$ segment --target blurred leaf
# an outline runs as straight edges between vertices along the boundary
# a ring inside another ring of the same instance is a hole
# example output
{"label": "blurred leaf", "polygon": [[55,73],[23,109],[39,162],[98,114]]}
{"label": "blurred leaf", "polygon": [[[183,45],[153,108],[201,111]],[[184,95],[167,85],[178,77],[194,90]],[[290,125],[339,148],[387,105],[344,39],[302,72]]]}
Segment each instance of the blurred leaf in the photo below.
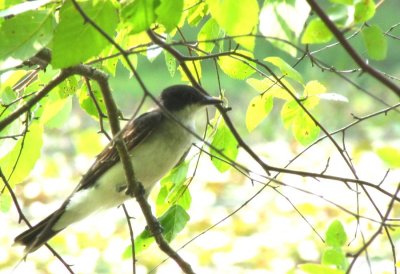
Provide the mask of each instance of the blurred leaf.
{"label": "blurred leaf", "polygon": [[121,16],[126,23],[128,23],[131,28],[132,33],[138,33],[146,30],[150,28],[151,24],[155,22],[156,18],[156,14],[155,12],[156,6],[160,2],[156,0],[135,0],[134,2],[130,1],[124,6],[122,8]]}
{"label": "blurred leaf", "polygon": [[[226,160],[224,156],[223,156],[218,152],[220,151],[227,157],[231,160],[235,160],[237,156],[238,152],[238,144],[232,133],[223,120],[222,119],[219,123],[217,130],[212,141],[211,145],[217,149],[217,151],[210,147],[210,152],[211,154],[223,159]],[[220,172],[224,172],[228,170],[231,166],[231,165],[220,160],[215,157],[211,158],[213,164]]]}
{"label": "blurred leaf", "polygon": [[[40,156],[43,142],[42,138],[43,132],[43,128],[41,124],[34,122],[29,127],[29,131],[25,135],[25,137],[20,137],[16,144],[10,152],[0,159],[0,166],[3,172],[8,179],[9,184],[13,186],[18,183],[20,183],[28,176],[35,165]],[[12,174],[11,178],[8,177]]]}
{"label": "blurred leaf", "polygon": [[80,132],[74,136],[76,148],[79,155],[80,154],[85,155],[89,157],[93,157],[100,153],[104,146],[103,145],[101,141],[101,137],[97,131],[93,128],[89,128],[85,130]]}
{"label": "blurred leaf", "polygon": [[303,95],[306,98],[310,96],[311,96],[324,93],[326,92],[326,87],[316,80],[312,80],[314,81],[310,81],[306,84]]}
{"label": "blurred leaf", "polygon": [[46,105],[43,111],[40,121],[46,128],[58,128],[63,126],[66,121],[70,118],[70,114],[72,109],[72,97],[68,97],[66,98],[62,98],[47,100]]}
{"label": "blurred leaf", "polygon": [[[109,45],[109,42],[90,24],[85,21],[73,5],[71,1],[66,1],[61,8],[60,13],[60,21],[55,30],[52,49],[52,65],[56,68],[63,68],[78,64],[98,55],[101,51]],[[90,19],[95,21],[98,26],[107,34],[111,37],[114,37],[114,33],[117,26],[118,20],[117,12],[111,1],[91,1],[87,0],[77,2]]]}
{"label": "blurred leaf", "polygon": [[[232,78],[242,80],[248,77],[254,73],[254,69],[247,65],[248,61],[239,57],[235,56],[234,57],[230,56],[222,56],[218,58],[218,63],[223,72]],[[252,53],[247,51],[242,50],[238,50],[235,52],[242,54],[251,58],[254,58]]]}
{"label": "blurred leaf", "polygon": [[400,168],[400,149],[388,146],[383,147],[379,148],[376,151],[377,155],[383,160],[383,162],[391,168]]}
{"label": "blurred leaf", "polygon": [[302,264],[298,265],[299,268],[306,273],[311,274],[345,274],[345,271],[335,269],[328,266],[317,264],[308,263],[306,264]]}
{"label": "blurred leaf", "polygon": [[310,117],[301,109],[301,112],[294,118],[292,126],[292,131],[295,138],[298,142],[304,146],[306,146],[310,144],[318,138],[320,131],[320,129]]}
{"label": "blurred leaf", "polygon": [[160,4],[155,10],[156,16],[157,14],[157,21],[162,24],[163,24],[165,28],[167,33],[177,26],[179,22],[182,15],[183,9],[183,0],[176,0],[172,1],[168,0],[160,0]]}
{"label": "blurred leaf", "polygon": [[344,253],[340,248],[334,247],[330,247],[324,251],[322,255],[321,262],[322,264],[327,265],[332,265],[337,267],[335,268],[342,270],[346,270],[348,265],[347,259]]}
{"label": "blurred leaf", "polygon": [[375,4],[373,0],[361,0],[355,5],[354,20],[357,23],[363,23],[370,19],[374,16],[376,8]]}
{"label": "blurred leaf", "polygon": [[[188,66],[189,70],[195,79],[201,79],[202,75],[201,62],[198,60],[194,61],[188,61],[184,63]],[[190,82],[190,81],[186,74],[183,70],[181,66],[180,67],[179,65],[178,70],[181,74],[181,80],[185,82]]]}
{"label": "blurred leaf", "polygon": [[281,118],[285,128],[288,129],[289,129],[292,124],[294,119],[299,113],[299,112],[303,110],[300,108],[298,104],[295,100],[290,100],[292,101],[287,101],[283,106],[281,110]]}
{"label": "blurred leaf", "polygon": [[[289,93],[277,83],[268,78],[264,78],[260,80],[254,78],[250,78],[245,81],[256,90],[261,93],[265,92],[269,95],[273,97],[285,100],[291,100],[293,99]],[[282,79],[281,80],[285,85],[288,89],[295,93],[294,89],[293,88],[286,80]]]}
{"label": "blurred leaf", "polygon": [[309,23],[306,28],[306,29],[303,34],[301,41],[304,44],[311,44],[326,43],[330,41],[333,37],[333,35],[326,25],[325,24],[320,18],[316,18],[309,22]]}
{"label": "blurred leaf", "polygon": [[205,2],[200,2],[196,0],[191,0],[193,1],[184,1],[184,10],[190,9],[189,10],[187,18],[187,21],[189,25],[196,26],[205,16],[207,11],[207,7]]}
{"label": "blurred leaf", "polygon": [[265,93],[262,95],[258,95],[253,98],[250,102],[247,109],[246,116],[246,126],[249,132],[252,132],[268,115],[272,109],[273,107],[273,97],[268,94],[269,93]]}
{"label": "blurred leaf", "polygon": [[168,70],[172,78],[173,77],[174,77],[177,67],[176,66],[176,61],[175,57],[168,52],[169,51],[164,51],[165,62]]}
{"label": "blurred leaf", "polygon": [[304,83],[304,82],[303,78],[300,73],[282,59],[278,57],[268,57],[264,59],[264,60],[278,67],[282,74],[302,84]]}
{"label": "blurred leaf", "polygon": [[362,33],[363,40],[367,50],[368,55],[371,59],[376,60],[382,60],[386,58],[388,45],[387,47],[387,40],[384,34],[380,28],[380,27],[376,25],[374,25],[367,27],[363,28]]}
{"label": "blurred leaf", "polygon": [[10,192],[4,192],[0,193],[0,212],[6,213],[10,210],[12,203],[12,199],[10,194],[8,193]]}
{"label": "blurred leaf", "polygon": [[48,10],[46,11],[29,11],[18,15],[4,21],[0,28],[0,71],[20,65],[24,61],[33,56],[48,44],[51,40],[53,36],[53,31],[55,20],[53,15],[54,11],[52,10]]}
{"label": "blurred leaf", "polygon": [[206,3],[208,4],[210,12],[212,16],[218,23],[228,34],[232,36],[237,35],[250,34],[254,30],[258,23],[259,13],[259,8],[257,0],[244,0],[240,1],[234,0],[207,0]]}
{"label": "blurred leaf", "polygon": [[71,76],[66,79],[58,85],[58,91],[61,99],[62,98],[66,98],[71,95],[75,94],[78,88],[78,79],[77,81],[78,76]]}
{"label": "blurred leaf", "polygon": [[346,103],[350,101],[344,96],[340,94],[336,93],[325,93],[323,94],[319,94],[317,95],[320,99],[329,101],[346,102]]}
{"label": "blurred leaf", "polygon": [[[203,26],[199,32],[197,39],[199,41],[205,41],[215,39],[219,37],[221,32],[219,27],[216,21],[212,18],[210,18]],[[210,42],[204,43],[205,42],[200,42],[199,44],[199,48],[204,51],[208,52],[212,52],[213,48],[214,48],[215,44],[214,42]]]}
{"label": "blurred leaf", "polygon": [[327,246],[328,245],[334,247],[341,247],[345,245],[347,240],[347,235],[341,222],[337,220],[334,220],[330,225],[326,232],[325,238]]}

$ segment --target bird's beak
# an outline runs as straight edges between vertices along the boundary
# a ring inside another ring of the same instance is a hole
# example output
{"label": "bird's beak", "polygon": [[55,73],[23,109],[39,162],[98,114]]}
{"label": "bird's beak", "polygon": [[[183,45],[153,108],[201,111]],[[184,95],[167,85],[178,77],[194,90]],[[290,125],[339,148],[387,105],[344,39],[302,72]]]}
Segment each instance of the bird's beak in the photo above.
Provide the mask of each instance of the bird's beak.
{"label": "bird's beak", "polygon": [[218,98],[217,98],[210,96],[204,96],[204,100],[202,100],[201,104],[204,105],[214,105],[221,104],[223,101]]}

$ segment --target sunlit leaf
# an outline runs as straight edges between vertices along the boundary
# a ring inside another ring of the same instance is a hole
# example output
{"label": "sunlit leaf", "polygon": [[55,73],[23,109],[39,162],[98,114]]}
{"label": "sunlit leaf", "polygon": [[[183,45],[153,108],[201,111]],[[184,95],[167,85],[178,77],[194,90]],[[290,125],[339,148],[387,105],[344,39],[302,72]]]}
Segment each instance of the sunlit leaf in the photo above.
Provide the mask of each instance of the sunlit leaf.
{"label": "sunlit leaf", "polygon": [[[31,10],[35,10],[42,6],[47,4],[53,1],[54,0],[38,0],[34,1],[31,1],[25,2],[12,6],[9,8],[5,10],[1,10],[0,13],[0,17],[6,17],[12,15],[17,15]],[[1,4],[0,7],[1,9]]]}
{"label": "sunlit leaf", "polygon": [[295,138],[298,142],[304,146],[306,146],[310,144],[318,138],[320,132],[320,128],[315,123],[303,110],[299,110],[301,111],[294,119],[292,123],[292,131]]}
{"label": "sunlit leaf", "polygon": [[[235,79],[243,80],[251,75],[256,71],[248,65],[249,61],[246,60],[240,57],[234,56],[222,56],[218,59],[218,63],[223,72],[229,76]],[[250,52],[241,50],[237,50],[236,52],[249,57],[253,59],[253,54]]]}
{"label": "sunlit leaf", "polygon": [[87,112],[90,116],[96,120],[99,118],[99,112],[95,103],[94,100],[96,100],[98,106],[103,114],[106,114],[106,109],[104,101],[99,87],[97,83],[95,82],[91,82],[91,86],[92,96],[90,93],[86,85],[81,88],[77,93],[78,98],[81,108]]}
{"label": "sunlit leaf", "polygon": [[374,16],[376,8],[374,1],[375,0],[361,0],[355,5],[354,20],[357,23],[363,23],[370,19]]}
{"label": "sunlit leaf", "polygon": [[327,246],[328,245],[334,247],[341,247],[345,245],[347,240],[347,235],[341,222],[337,220],[334,220],[330,225],[326,232],[325,238]]}
{"label": "sunlit leaf", "polygon": [[43,141],[42,138],[43,132],[43,128],[41,124],[35,122],[30,125],[29,130],[25,135],[25,137],[20,137],[12,150],[2,158],[0,160],[0,166],[2,171],[9,180],[9,184],[12,186],[23,181],[30,173],[39,158],[41,151]]}
{"label": "sunlit leaf", "polygon": [[160,3],[155,0],[135,0],[134,2],[130,1],[127,5],[123,6],[121,14],[122,19],[128,24],[131,28],[132,33],[137,33],[141,32],[150,28],[151,24],[155,22],[156,18],[155,7],[156,9],[156,3]]}
{"label": "sunlit leaf", "polygon": [[101,141],[101,137],[97,131],[92,128],[90,128],[80,132],[74,136],[75,141],[76,151],[83,155],[85,155],[89,157],[93,157],[100,153],[103,147],[103,145]]}
{"label": "sunlit leaf", "polygon": [[264,60],[278,67],[281,72],[281,73],[294,80],[302,84],[304,83],[303,77],[302,77],[300,73],[282,59],[278,57],[268,57],[264,59]]}
{"label": "sunlit leaf", "polygon": [[330,41],[333,37],[333,35],[326,25],[325,24],[320,18],[316,18],[309,22],[306,29],[303,34],[301,41],[304,44],[311,44],[326,43]]}
{"label": "sunlit leaf", "polygon": [[156,209],[157,215],[161,215],[170,207],[174,204],[179,203],[179,198],[184,198],[184,204],[181,206],[185,209],[187,209],[188,203],[187,205],[188,200],[186,199],[191,199],[189,193],[189,197],[187,196],[183,197],[185,194],[185,192],[189,192],[185,183],[187,179],[187,175],[189,166],[189,162],[183,162],[178,166],[171,170],[168,175],[163,178],[160,183],[161,187],[159,194],[156,201]]}
{"label": "sunlit leaf", "polygon": [[299,113],[302,110],[298,104],[295,100],[290,100],[292,101],[287,101],[283,106],[281,110],[281,118],[285,128],[288,129],[289,129],[292,124],[294,119]]}
{"label": "sunlit leaf", "polygon": [[46,105],[43,111],[40,121],[46,128],[58,128],[63,126],[66,121],[70,118],[70,114],[72,109],[72,97],[68,97],[66,98],[62,98],[47,100]]}
{"label": "sunlit leaf", "polygon": [[193,1],[184,1],[184,10],[189,9],[187,20],[188,24],[193,26],[197,26],[197,25],[204,17],[207,11],[207,7],[205,2],[200,2],[196,0],[191,0]]}
{"label": "sunlit leaf", "polygon": [[324,265],[308,263],[306,264],[300,264],[298,267],[303,271],[306,273],[311,274],[345,274],[345,271],[340,270]]}
{"label": "sunlit leaf", "polygon": [[[195,61],[189,61],[185,62],[189,70],[193,77],[197,80],[198,78],[201,79],[202,75],[201,62],[197,60]],[[181,80],[185,82],[190,82],[190,81],[187,75],[180,65],[178,68],[178,70],[181,74]]]}
{"label": "sunlit leaf", "polygon": [[[63,68],[81,63],[99,54],[109,43],[94,27],[83,19],[74,6],[71,1],[66,1],[61,8],[60,13],[60,22],[56,28],[53,41],[52,63],[55,68]],[[114,37],[114,33],[118,22],[118,18],[116,10],[111,1],[82,1],[78,3],[87,15],[92,20],[107,34],[111,37]]]}
{"label": "sunlit leaf", "polygon": [[[286,100],[291,100],[293,99],[289,93],[277,83],[269,78],[264,78],[261,80],[253,78],[250,78],[245,81],[256,90],[261,93],[265,92],[270,96],[281,99]],[[282,79],[281,80],[288,89],[294,93],[295,93],[294,89],[293,88],[286,80]]]}
{"label": "sunlit leaf", "polygon": [[320,99],[329,101],[346,102],[346,103],[350,101],[344,96],[340,94],[336,93],[325,93],[323,94],[319,94],[317,95]]}
{"label": "sunlit leaf", "polygon": [[199,32],[197,40],[200,41],[199,46],[200,49],[207,52],[211,52],[215,45],[215,43],[213,42],[200,42],[202,41],[206,41],[218,38],[221,32],[219,27],[215,20],[216,19],[210,18],[203,26]]}
{"label": "sunlit leaf", "polygon": [[240,1],[234,0],[206,0],[209,7],[212,17],[215,18],[219,25],[230,35],[237,35],[250,34],[254,29],[258,23],[259,9],[258,4],[256,0],[244,0]]}
{"label": "sunlit leaf", "polygon": [[321,262],[321,263],[325,265],[332,265],[337,267],[337,269],[346,270],[348,263],[345,253],[339,248],[335,247],[330,247],[323,251]]}
{"label": "sunlit leaf", "polygon": [[264,94],[255,96],[250,102],[247,109],[246,116],[246,126],[249,132],[253,131],[268,115],[272,109],[273,107],[273,97],[271,96],[267,93]]}
{"label": "sunlit leaf", "polygon": [[[237,156],[238,152],[238,144],[236,140],[230,130],[222,120],[221,120],[218,127],[211,144],[215,149],[211,148],[210,149],[211,154],[216,156],[226,161],[228,160],[220,154],[220,152],[231,160],[235,160]],[[221,172],[225,172],[232,166],[227,163],[216,158],[217,157],[212,157],[211,159],[214,166]]]}
{"label": "sunlit leaf", "polygon": [[381,158],[386,165],[392,168],[400,168],[400,149],[395,148],[395,147],[386,146],[384,147],[378,148],[376,151],[378,156]]}
{"label": "sunlit leaf", "polygon": [[53,36],[53,30],[55,21],[52,9],[46,11],[29,11],[18,15],[4,21],[4,22],[0,27],[0,71],[19,65],[24,61],[33,56],[48,44],[51,40]]}
{"label": "sunlit leaf", "polygon": [[380,28],[380,27],[376,25],[374,25],[367,27],[363,28],[362,33],[363,40],[367,50],[368,55],[371,59],[376,60],[382,60],[386,58],[387,52],[387,40],[384,34]]}
{"label": "sunlit leaf", "polygon": [[183,0],[176,0],[172,1],[168,0],[160,0],[160,5],[156,8],[155,12],[157,16],[157,21],[162,24],[163,24],[166,29],[166,32],[169,32],[178,25],[179,22],[182,15],[183,7]]}

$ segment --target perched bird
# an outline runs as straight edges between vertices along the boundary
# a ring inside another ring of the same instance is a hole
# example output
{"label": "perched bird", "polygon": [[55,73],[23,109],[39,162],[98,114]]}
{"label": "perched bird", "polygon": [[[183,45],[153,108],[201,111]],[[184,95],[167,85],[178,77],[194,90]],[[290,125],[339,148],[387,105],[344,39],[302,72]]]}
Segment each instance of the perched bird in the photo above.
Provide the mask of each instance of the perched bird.
{"label": "perched bird", "polygon": [[[159,107],[142,115],[135,119],[131,119],[120,132],[127,146],[137,181],[141,182],[147,196],[155,183],[159,180],[171,169],[175,166],[188,150],[195,138],[184,127],[194,130],[194,117],[204,106],[220,104],[221,100],[203,94],[193,87],[184,85],[176,85],[167,88],[162,92],[159,102],[180,124],[166,115],[164,111]],[[36,225],[22,233],[15,238],[15,243],[25,245],[27,253],[35,251],[55,235],[71,224],[83,219],[96,211],[118,206],[131,197],[126,194],[127,186],[124,170],[113,141],[111,141],[107,146],[97,157],[94,163],[83,177],[74,191],[57,210]]]}

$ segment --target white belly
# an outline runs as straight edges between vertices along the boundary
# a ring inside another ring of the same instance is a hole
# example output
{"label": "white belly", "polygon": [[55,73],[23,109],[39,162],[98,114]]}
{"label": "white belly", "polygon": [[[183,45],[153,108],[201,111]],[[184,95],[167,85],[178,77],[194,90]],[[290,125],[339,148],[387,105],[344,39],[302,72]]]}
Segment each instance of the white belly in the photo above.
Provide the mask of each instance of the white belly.
{"label": "white belly", "polygon": [[[178,125],[174,123],[159,129],[157,136],[164,136],[164,139],[158,138],[154,138],[153,134],[147,139],[136,147],[131,152],[131,159],[136,179],[141,182],[148,194],[156,182],[162,178],[168,171],[174,167],[185,152],[190,146],[193,140],[191,134]],[[93,212],[99,210],[118,206],[130,197],[125,194],[125,190],[120,191],[126,184],[124,172],[121,162],[119,162],[102,175],[97,181],[94,186],[74,193],[69,202],[66,211],[54,226],[54,229],[61,229],[74,222],[81,220]]]}

